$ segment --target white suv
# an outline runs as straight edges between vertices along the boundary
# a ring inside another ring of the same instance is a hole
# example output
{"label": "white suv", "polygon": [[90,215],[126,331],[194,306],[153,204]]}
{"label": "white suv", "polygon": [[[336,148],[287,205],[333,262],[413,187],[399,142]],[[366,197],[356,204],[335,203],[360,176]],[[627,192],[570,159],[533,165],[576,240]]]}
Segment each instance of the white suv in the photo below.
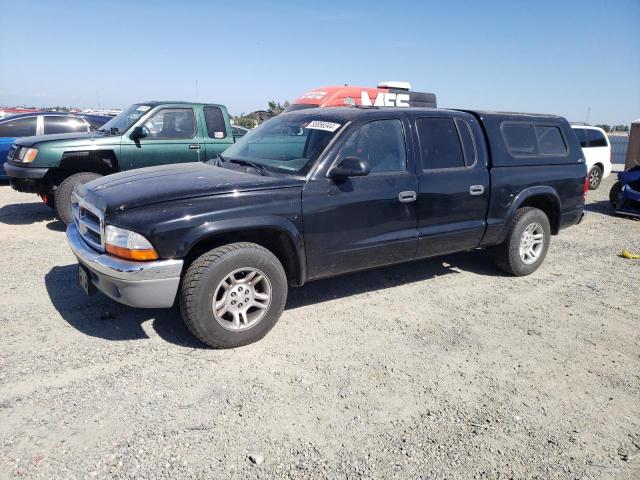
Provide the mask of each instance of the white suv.
{"label": "white suv", "polygon": [[598,188],[602,180],[610,175],[612,167],[611,160],[611,148],[609,140],[604,130],[597,127],[582,125],[571,125],[574,131],[582,148],[585,157],[588,173],[590,190],[594,190]]}

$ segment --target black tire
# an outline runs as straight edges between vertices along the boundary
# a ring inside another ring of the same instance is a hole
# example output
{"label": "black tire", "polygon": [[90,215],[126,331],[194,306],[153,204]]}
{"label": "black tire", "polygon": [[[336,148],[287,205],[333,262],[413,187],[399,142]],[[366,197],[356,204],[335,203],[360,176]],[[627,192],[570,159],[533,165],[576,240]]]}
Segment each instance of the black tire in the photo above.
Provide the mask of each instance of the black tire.
{"label": "black tire", "polygon": [[[518,209],[512,221],[505,241],[501,244],[493,248],[491,252],[495,263],[500,269],[514,276],[524,276],[532,273],[539,268],[546,256],[549,247],[551,232],[549,220],[546,214],[542,210],[531,207],[525,207]],[[521,258],[520,251],[520,247],[524,232],[530,226],[537,224],[542,228],[543,238],[543,243],[536,260],[532,263],[527,263]]]}
{"label": "black tire", "polygon": [[102,176],[99,174],[91,172],[81,172],[68,177],[63,181],[61,183],[56,190],[54,200],[56,213],[59,219],[67,225],[73,222],[73,217],[71,203],[71,199],[74,188],[78,185],[86,183]]}
{"label": "black tire", "polygon": [[595,164],[590,170],[588,174],[589,182],[589,190],[596,190],[600,186],[602,179],[603,173],[603,169],[599,166]]}
{"label": "black tire", "polygon": [[[182,280],[179,296],[180,311],[184,322],[193,335],[206,344],[215,348],[235,348],[255,342],[264,337],[274,326],[282,314],[287,299],[288,287],[286,275],[281,263],[270,251],[254,243],[234,243],[214,249],[198,257],[189,267]],[[223,326],[214,314],[213,307],[214,296],[221,282],[233,272],[245,268],[256,269],[266,277],[270,285],[271,299],[262,318],[253,325],[243,330],[231,330]]]}
{"label": "black tire", "polygon": [[622,190],[623,186],[622,182],[618,181],[616,181],[610,190],[609,195],[609,200],[613,208],[616,209],[618,205],[618,198]]}

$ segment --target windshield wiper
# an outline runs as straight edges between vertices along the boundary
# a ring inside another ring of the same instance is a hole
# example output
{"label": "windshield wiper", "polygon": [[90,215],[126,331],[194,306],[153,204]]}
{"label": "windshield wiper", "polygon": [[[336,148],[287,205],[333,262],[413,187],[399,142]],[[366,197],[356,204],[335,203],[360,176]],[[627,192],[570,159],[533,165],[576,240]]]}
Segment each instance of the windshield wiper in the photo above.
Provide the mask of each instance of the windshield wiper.
{"label": "windshield wiper", "polygon": [[[251,167],[258,172],[261,176],[267,176],[269,175],[265,167],[259,164],[243,159],[237,159],[223,159],[223,161],[228,161],[228,162]],[[219,156],[221,159],[223,158]]]}

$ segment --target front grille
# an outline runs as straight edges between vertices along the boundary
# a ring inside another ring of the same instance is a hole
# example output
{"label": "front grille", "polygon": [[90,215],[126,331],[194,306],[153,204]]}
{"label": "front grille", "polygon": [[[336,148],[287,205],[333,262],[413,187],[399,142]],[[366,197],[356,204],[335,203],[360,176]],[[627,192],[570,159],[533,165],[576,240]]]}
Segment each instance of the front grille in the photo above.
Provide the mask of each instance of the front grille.
{"label": "front grille", "polygon": [[12,145],[8,153],[7,159],[10,160],[18,160],[18,152],[20,148],[16,145]]}
{"label": "front grille", "polygon": [[83,199],[74,195],[72,205],[75,225],[85,242],[95,249],[100,251],[104,251],[104,243],[103,239],[104,225],[104,219],[101,211]]}

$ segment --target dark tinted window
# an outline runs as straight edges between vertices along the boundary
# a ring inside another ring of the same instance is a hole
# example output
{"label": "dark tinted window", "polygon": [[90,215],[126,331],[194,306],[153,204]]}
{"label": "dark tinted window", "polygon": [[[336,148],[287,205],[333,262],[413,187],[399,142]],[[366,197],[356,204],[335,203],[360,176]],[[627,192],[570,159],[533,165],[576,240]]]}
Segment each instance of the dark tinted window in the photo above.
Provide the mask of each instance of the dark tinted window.
{"label": "dark tinted window", "polygon": [[340,150],[340,158],[351,157],[357,157],[368,161],[372,173],[399,172],[406,170],[406,154],[403,127],[399,119],[373,121],[362,126],[350,136]]}
{"label": "dark tinted window", "polygon": [[84,132],[88,131],[88,127],[82,119],[76,117],[58,116],[44,116],[44,135],[53,134],[80,132]]}
{"label": "dark tinted window", "polygon": [[586,129],[587,137],[589,143],[589,147],[607,147],[607,142],[605,137],[603,133],[598,130],[590,129]]}
{"label": "dark tinted window", "polygon": [[462,143],[464,154],[465,164],[468,166],[475,164],[477,157],[477,153],[474,141],[472,136],[471,129],[469,125],[466,121],[459,119],[455,120],[459,132]]}
{"label": "dark tinted window", "polygon": [[531,154],[537,154],[537,144],[533,125],[529,124],[516,124],[502,123],[502,132],[508,148],[511,153],[516,155]]}
{"label": "dark tinted window", "polygon": [[422,159],[423,169],[435,169],[465,167],[465,162],[458,132],[452,118],[419,118],[416,122],[420,145]]}
{"label": "dark tinted window", "polygon": [[0,123],[0,137],[20,137],[37,135],[36,134],[37,117],[33,117],[21,118],[20,119],[10,120]]}
{"label": "dark tinted window", "polygon": [[559,128],[554,126],[544,126],[536,125],[535,130],[538,143],[539,153],[544,154],[551,154],[564,155],[567,151],[565,143]]}
{"label": "dark tinted window", "polygon": [[145,138],[154,139],[187,139],[195,137],[195,120],[192,108],[185,108],[183,109],[162,109],[145,122],[144,126],[148,131],[148,136]]}
{"label": "dark tinted window", "polygon": [[209,138],[221,139],[227,137],[225,119],[222,111],[219,107],[205,106],[204,110],[206,125]]}
{"label": "dark tinted window", "polygon": [[573,129],[579,142],[581,147],[583,148],[587,147],[587,140],[586,129]]}

